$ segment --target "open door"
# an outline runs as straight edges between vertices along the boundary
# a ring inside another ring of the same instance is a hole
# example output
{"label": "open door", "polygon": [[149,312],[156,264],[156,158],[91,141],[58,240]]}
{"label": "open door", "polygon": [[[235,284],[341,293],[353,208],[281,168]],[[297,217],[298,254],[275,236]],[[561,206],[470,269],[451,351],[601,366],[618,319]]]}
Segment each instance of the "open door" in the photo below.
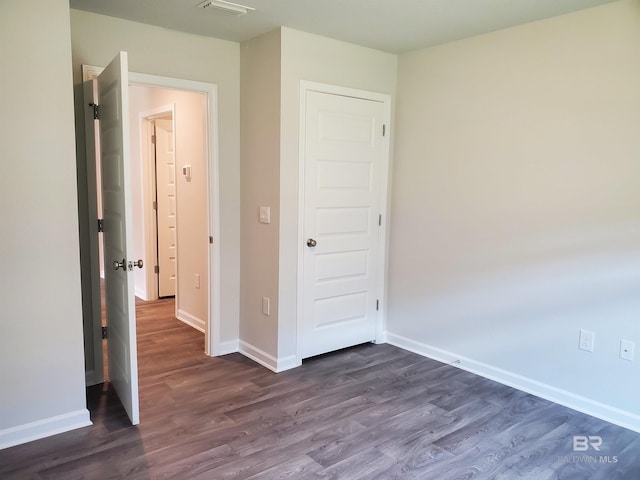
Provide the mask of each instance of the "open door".
{"label": "open door", "polygon": [[133,425],[139,424],[139,405],[134,282],[132,270],[136,267],[142,268],[142,261],[133,262],[132,209],[129,149],[128,78],[127,52],[121,52],[98,77],[98,108],[101,159],[105,276],[106,313],[107,321],[109,378]]}

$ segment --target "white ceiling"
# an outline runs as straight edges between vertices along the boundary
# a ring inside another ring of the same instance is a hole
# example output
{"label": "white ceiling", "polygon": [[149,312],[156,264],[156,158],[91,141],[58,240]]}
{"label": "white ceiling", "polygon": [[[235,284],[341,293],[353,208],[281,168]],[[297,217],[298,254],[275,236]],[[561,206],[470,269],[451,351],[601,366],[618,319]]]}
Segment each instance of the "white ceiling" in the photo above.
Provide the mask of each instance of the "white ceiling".
{"label": "white ceiling", "polygon": [[113,16],[182,31],[239,42],[250,39],[280,26],[284,26],[392,53],[400,53],[443,43],[607,3],[615,0],[230,0],[256,8],[254,12],[237,17],[211,9],[204,10],[196,7],[203,0],[69,0],[72,8]]}

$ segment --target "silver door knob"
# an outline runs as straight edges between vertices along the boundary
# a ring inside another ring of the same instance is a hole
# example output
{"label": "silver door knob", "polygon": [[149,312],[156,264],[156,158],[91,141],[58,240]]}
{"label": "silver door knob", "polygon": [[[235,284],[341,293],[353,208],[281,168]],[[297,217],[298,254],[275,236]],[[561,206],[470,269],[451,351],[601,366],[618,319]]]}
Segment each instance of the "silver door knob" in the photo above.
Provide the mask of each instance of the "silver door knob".
{"label": "silver door knob", "polygon": [[133,266],[136,266],[141,269],[142,267],[143,269],[143,260],[141,259],[137,260],[139,261],[133,262]]}
{"label": "silver door knob", "polygon": [[308,247],[315,247],[317,245],[317,241],[315,239],[311,238],[309,238],[306,243]]}
{"label": "silver door knob", "polygon": [[117,269],[121,268],[126,271],[126,260],[124,259],[123,258],[121,262],[117,261],[117,260],[113,262],[113,266],[114,270],[119,270]]}

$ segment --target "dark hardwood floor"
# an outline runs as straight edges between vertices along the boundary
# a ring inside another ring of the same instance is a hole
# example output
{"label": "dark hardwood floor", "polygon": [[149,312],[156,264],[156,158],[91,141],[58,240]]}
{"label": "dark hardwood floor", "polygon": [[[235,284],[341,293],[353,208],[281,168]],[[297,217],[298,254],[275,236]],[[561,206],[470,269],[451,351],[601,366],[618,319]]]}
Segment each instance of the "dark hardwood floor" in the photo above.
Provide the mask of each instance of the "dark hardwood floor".
{"label": "dark hardwood floor", "polygon": [[[208,359],[203,353],[203,335],[174,319],[172,300],[141,303],[138,308],[138,325],[141,425],[132,428],[109,384],[88,389],[88,404],[92,414],[93,426],[0,451],[0,479],[287,479],[502,479],[567,479],[640,480],[640,435],[471,374],[388,345],[364,345],[305,361],[302,367],[277,375],[238,354]],[[573,435],[602,436],[601,451],[573,452]]]}

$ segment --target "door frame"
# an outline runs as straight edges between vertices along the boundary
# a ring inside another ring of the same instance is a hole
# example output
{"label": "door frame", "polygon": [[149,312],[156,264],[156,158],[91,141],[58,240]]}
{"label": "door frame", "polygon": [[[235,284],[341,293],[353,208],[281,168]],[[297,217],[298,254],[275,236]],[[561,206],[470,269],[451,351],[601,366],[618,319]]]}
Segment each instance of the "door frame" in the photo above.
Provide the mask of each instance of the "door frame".
{"label": "door frame", "polygon": [[306,102],[307,92],[314,92],[355,98],[383,103],[384,107],[384,120],[386,127],[386,133],[383,138],[385,153],[381,170],[380,189],[380,212],[382,216],[382,223],[378,231],[379,257],[376,265],[378,277],[376,294],[380,302],[376,317],[376,330],[375,343],[386,343],[386,286],[388,250],[387,245],[389,220],[388,216],[390,195],[389,186],[391,119],[391,96],[386,94],[316,82],[301,80],[299,94],[299,129],[298,184],[298,249],[297,294],[296,298],[297,306],[297,331],[296,364],[300,365],[302,361],[302,343],[303,323],[305,234],[304,230],[305,206],[306,191],[305,187],[306,117],[307,109]]}
{"label": "door frame", "polygon": [[[207,272],[209,289],[207,318],[205,324],[205,355],[216,356],[228,353],[223,347],[221,340],[221,278],[220,274],[221,250],[219,167],[218,108],[218,90],[216,84],[149,74],[129,72],[129,84],[190,91],[204,93],[207,97],[207,105],[206,112],[208,125],[206,139],[207,165],[207,214],[210,239],[208,253],[208,267]],[[100,277],[99,256],[96,248],[91,248],[91,262],[93,317],[93,344],[100,347],[93,352],[95,360],[102,362],[102,349],[100,303]],[[82,65],[83,82],[94,79],[105,68],[88,65]],[[95,194],[95,185],[96,166],[94,161],[94,166],[88,165],[88,183],[90,203],[94,203],[90,197]],[[89,226],[97,226],[97,206],[89,209]],[[101,383],[96,374],[89,384]],[[97,247],[97,240],[90,240]],[[87,163],[90,164],[89,157],[87,154]]]}
{"label": "door frame", "polygon": [[[148,134],[151,122],[165,114],[171,114],[173,125],[175,133],[175,104],[169,104],[139,113],[140,147],[141,157],[143,164],[144,199],[145,237],[145,264],[150,265],[157,265],[158,253],[157,241],[158,233],[157,211],[153,207],[153,201],[147,193],[152,193],[157,199],[157,175],[155,161],[151,154],[153,147]],[[158,274],[148,268],[146,272],[146,299],[155,300],[159,298],[159,283]],[[177,286],[178,280],[176,275],[176,316],[178,308],[178,290]],[[179,260],[176,254],[176,273]],[[174,154],[175,152],[175,136],[174,138]]]}

